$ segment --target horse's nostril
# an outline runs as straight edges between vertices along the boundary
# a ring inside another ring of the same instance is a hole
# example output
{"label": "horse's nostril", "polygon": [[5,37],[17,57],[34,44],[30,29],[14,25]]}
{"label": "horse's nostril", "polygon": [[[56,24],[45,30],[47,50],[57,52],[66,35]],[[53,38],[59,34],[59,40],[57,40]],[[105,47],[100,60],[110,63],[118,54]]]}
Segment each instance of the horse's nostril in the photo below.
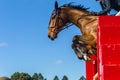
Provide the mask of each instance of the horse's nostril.
{"label": "horse's nostril", "polygon": [[50,38],[50,35],[47,36]]}
{"label": "horse's nostril", "polygon": [[49,39],[51,39],[53,41],[55,39],[53,38],[49,35],[48,34]]}

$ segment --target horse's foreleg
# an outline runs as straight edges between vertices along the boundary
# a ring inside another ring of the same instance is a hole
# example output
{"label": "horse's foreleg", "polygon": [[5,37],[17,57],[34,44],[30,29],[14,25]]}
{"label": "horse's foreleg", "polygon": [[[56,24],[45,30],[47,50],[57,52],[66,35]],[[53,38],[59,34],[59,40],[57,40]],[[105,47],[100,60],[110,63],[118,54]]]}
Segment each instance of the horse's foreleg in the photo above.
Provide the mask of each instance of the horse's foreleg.
{"label": "horse's foreleg", "polygon": [[73,43],[75,41],[81,41],[87,44],[90,44],[92,40],[93,42],[94,38],[93,36],[88,36],[84,35],[80,36],[82,35],[75,35],[73,39]]}
{"label": "horse's foreleg", "polygon": [[85,35],[80,36],[82,35],[75,35],[73,39],[73,42],[80,41],[87,45],[89,46],[87,47],[91,47],[96,48],[96,41],[94,37],[93,36]]}
{"label": "horse's foreleg", "polygon": [[73,42],[74,43],[78,42],[77,43],[80,41],[83,43],[88,52],[85,53],[91,53],[89,54],[94,55],[96,52],[96,44],[95,43],[97,42],[94,41],[94,37],[90,36],[84,36],[76,35],[75,37],[74,35]]}
{"label": "horse's foreleg", "polygon": [[80,52],[87,53],[88,52],[85,44],[81,41],[80,41],[78,37],[74,36],[73,40],[73,44],[74,44],[82,51]]}
{"label": "horse's foreleg", "polygon": [[[90,61],[92,59],[89,56],[86,56],[86,55],[82,55],[81,51],[80,50],[82,50],[83,52],[86,52],[85,46],[84,48],[82,44],[77,44],[77,43],[74,43],[72,44],[72,47],[77,56],[79,59],[82,60],[82,59],[86,61]],[[78,49],[78,48],[80,48]],[[79,49],[80,49],[80,50]]]}
{"label": "horse's foreleg", "polygon": [[82,60],[83,59],[83,55],[81,53],[77,48],[77,47],[73,42],[72,47],[72,48],[76,54],[79,59]]}

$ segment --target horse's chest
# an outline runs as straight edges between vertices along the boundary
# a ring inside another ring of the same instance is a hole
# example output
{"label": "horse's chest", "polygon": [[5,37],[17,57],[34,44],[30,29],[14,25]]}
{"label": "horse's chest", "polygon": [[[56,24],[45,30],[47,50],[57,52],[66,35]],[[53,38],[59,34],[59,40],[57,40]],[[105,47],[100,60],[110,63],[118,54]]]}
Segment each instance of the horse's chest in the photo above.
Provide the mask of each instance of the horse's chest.
{"label": "horse's chest", "polygon": [[90,35],[94,37],[95,40],[96,38],[96,28],[95,27],[91,27],[87,26],[82,29],[82,33],[85,35]]}
{"label": "horse's chest", "polygon": [[86,34],[90,34],[94,32],[95,30],[92,26],[90,27],[91,26],[87,26],[83,28],[82,29],[83,33]]}

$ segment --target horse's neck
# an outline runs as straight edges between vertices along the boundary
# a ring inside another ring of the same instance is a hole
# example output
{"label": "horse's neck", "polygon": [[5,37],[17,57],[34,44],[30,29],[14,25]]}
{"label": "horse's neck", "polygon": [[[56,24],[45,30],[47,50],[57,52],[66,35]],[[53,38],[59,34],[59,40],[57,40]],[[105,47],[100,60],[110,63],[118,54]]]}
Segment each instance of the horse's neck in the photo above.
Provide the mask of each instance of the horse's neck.
{"label": "horse's neck", "polygon": [[82,28],[81,25],[82,23],[78,21],[82,18],[83,18],[84,15],[88,15],[90,13],[83,11],[81,11],[72,9],[67,12],[68,13],[67,17],[68,16],[70,22],[76,25],[77,27]]}
{"label": "horse's neck", "polygon": [[[66,16],[70,19],[67,19],[72,23],[76,25],[81,31],[83,34],[86,28],[86,25],[90,25],[91,22],[93,24],[92,27],[94,27],[96,29],[98,17],[96,16],[94,16],[90,15],[90,13],[86,11],[84,11],[80,10],[82,11],[76,10],[72,9],[74,10],[70,9],[72,10],[67,11],[68,15]],[[92,26],[88,26],[90,27]]]}

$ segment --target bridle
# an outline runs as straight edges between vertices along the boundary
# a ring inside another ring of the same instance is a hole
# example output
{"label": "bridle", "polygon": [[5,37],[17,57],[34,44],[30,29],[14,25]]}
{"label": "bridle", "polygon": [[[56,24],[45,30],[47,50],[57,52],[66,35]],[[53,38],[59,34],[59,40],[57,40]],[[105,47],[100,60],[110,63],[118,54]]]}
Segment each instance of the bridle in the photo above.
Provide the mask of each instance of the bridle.
{"label": "bridle", "polygon": [[70,23],[68,23],[61,29],[57,29],[61,26],[59,26],[59,21],[60,19],[63,24],[64,22],[64,21],[62,17],[60,16],[61,8],[56,9],[58,10],[54,10],[52,14],[56,14],[56,18],[57,16],[56,20],[55,25],[51,27],[48,28],[52,28],[50,29],[55,28],[54,31],[51,31],[55,33],[58,31],[61,31],[65,29],[67,29],[74,24]]}

